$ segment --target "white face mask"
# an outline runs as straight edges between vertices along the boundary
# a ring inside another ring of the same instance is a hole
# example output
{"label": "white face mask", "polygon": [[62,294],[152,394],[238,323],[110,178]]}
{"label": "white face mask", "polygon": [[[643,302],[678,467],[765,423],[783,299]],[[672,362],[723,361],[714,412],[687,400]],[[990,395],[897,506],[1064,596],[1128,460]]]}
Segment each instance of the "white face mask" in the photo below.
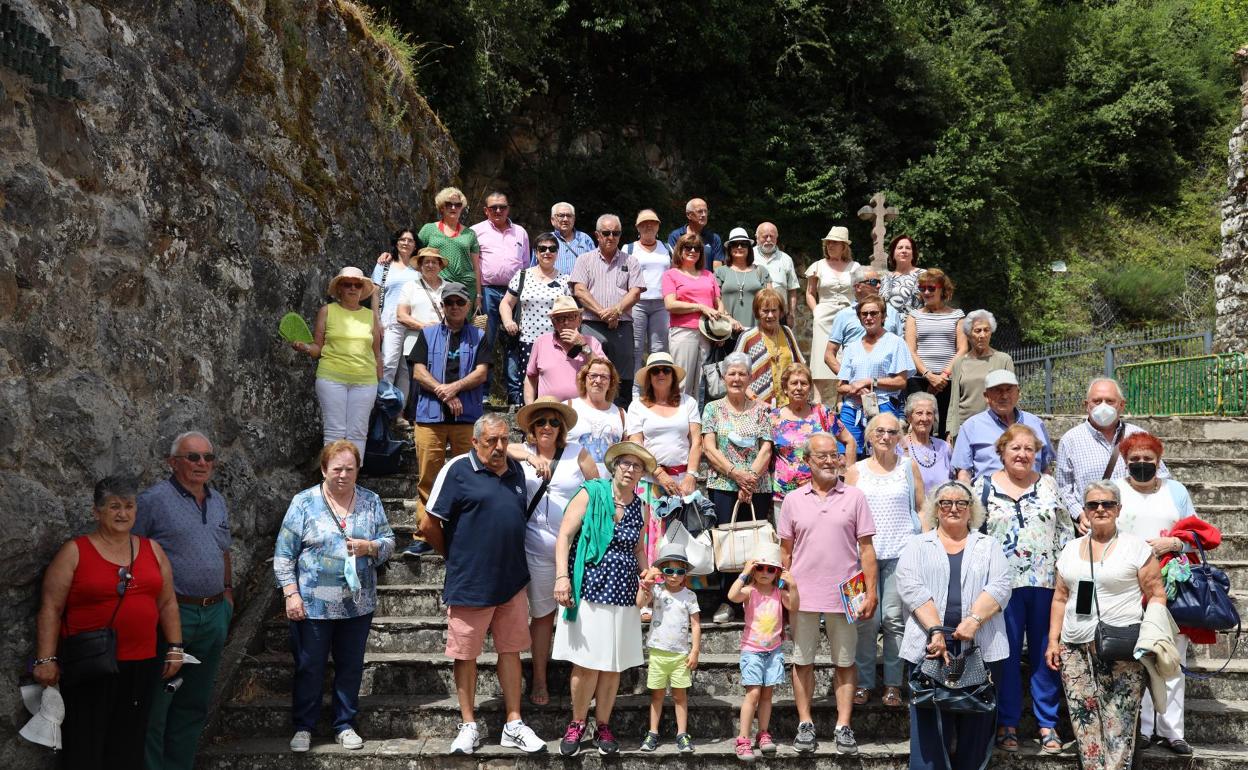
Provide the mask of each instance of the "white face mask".
{"label": "white face mask", "polygon": [[1118,418],[1118,410],[1113,406],[1106,403],[1100,403],[1093,407],[1089,415],[1092,422],[1098,427],[1105,428],[1113,424]]}

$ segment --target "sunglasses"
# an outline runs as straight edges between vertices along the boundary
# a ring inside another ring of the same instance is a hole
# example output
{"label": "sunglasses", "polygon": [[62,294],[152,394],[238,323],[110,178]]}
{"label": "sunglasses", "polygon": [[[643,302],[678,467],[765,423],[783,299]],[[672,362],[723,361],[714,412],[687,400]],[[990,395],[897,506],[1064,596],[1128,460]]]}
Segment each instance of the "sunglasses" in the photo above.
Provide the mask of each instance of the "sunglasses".
{"label": "sunglasses", "polygon": [[348,281],[344,280],[339,282],[339,287],[345,289],[362,289],[363,283],[359,281]]}
{"label": "sunglasses", "polygon": [[917,288],[922,292],[932,292],[939,291],[942,287],[938,285],[921,285]]}
{"label": "sunglasses", "polygon": [[620,237],[622,233],[622,230],[606,230],[604,231],[599,231],[600,235],[605,238]]}
{"label": "sunglasses", "polygon": [[686,568],[669,567],[665,567],[660,571],[667,576],[682,576],[686,574]]}
{"label": "sunglasses", "polygon": [[1092,500],[1084,502],[1084,509],[1091,511],[1101,509],[1108,510],[1112,510],[1118,507],[1119,504],[1111,500]]}
{"label": "sunglasses", "polygon": [[500,213],[509,209],[509,205],[496,204],[485,207],[490,211],[496,213]]}
{"label": "sunglasses", "polygon": [[939,500],[935,503],[940,510],[947,512],[955,508],[959,510],[967,510],[970,506],[970,501],[966,500]]}
{"label": "sunglasses", "polygon": [[468,303],[466,299],[455,297],[443,299],[444,306],[457,307],[466,306]]}
{"label": "sunglasses", "polygon": [[123,566],[118,569],[117,574],[119,581],[116,587],[116,591],[119,596],[123,596],[128,587],[128,583],[133,580],[133,576],[129,571],[127,567]]}
{"label": "sunglasses", "polygon": [[682,247],[681,252],[691,252],[695,253],[701,250],[698,246],[694,245],[687,245]]}
{"label": "sunglasses", "polygon": [[881,315],[881,311],[875,310],[867,310],[859,313],[859,316],[863,318],[872,317],[877,317]]}
{"label": "sunglasses", "polygon": [[216,453],[207,453],[189,452],[182,455],[174,455],[191,463],[197,463],[203,460],[204,462],[211,463],[217,459]]}
{"label": "sunglasses", "polygon": [[857,282],[861,284],[866,284],[874,286],[879,286],[882,282],[878,279],[865,279]]}
{"label": "sunglasses", "polygon": [[555,245],[540,245],[535,249],[539,253],[557,253],[559,247]]}
{"label": "sunglasses", "polygon": [[465,203],[459,202],[447,202],[443,204],[443,208],[452,209],[458,209],[463,207]]}
{"label": "sunglasses", "polygon": [[779,572],[781,568],[771,565],[764,565],[760,564],[755,566],[755,571],[767,574],[774,574]]}
{"label": "sunglasses", "polygon": [[666,366],[656,367],[652,368],[652,373],[657,375],[659,374],[670,375],[674,374],[674,369]]}
{"label": "sunglasses", "polygon": [[563,425],[559,417],[554,417],[548,418],[544,417],[540,417],[533,420],[531,424],[533,428],[538,428],[549,427],[557,429]]}

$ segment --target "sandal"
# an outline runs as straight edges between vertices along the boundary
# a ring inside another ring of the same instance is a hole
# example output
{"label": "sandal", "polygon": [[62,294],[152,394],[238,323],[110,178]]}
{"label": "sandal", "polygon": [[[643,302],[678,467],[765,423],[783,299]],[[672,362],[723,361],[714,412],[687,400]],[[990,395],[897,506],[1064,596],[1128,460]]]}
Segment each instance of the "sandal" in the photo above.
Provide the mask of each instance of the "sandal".
{"label": "sandal", "polygon": [[539,689],[534,688],[529,694],[528,699],[532,705],[543,706],[549,704],[550,698],[548,691],[545,688]]}
{"label": "sandal", "polygon": [[1039,741],[1042,753],[1053,755],[1060,754],[1064,746],[1056,729],[1052,728],[1041,728]]}
{"label": "sandal", "polygon": [[903,706],[903,701],[899,687],[893,686],[886,686],[883,693],[882,702],[886,707],[895,708],[899,708]]}
{"label": "sandal", "polygon": [[869,689],[860,687],[855,689],[853,700],[853,704],[859,706],[865,705],[869,702],[871,693]]}
{"label": "sandal", "polygon": [[1016,728],[1011,727],[1009,728],[1003,728],[1003,731],[998,733],[996,737],[995,744],[997,748],[1010,753],[1016,753],[1019,749],[1019,742]]}

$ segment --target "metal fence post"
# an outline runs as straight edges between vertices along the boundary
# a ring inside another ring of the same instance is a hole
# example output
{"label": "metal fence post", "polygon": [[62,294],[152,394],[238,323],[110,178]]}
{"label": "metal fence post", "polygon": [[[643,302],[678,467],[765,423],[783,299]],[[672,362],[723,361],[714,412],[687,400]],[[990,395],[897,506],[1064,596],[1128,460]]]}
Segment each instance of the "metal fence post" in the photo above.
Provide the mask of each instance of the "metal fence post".
{"label": "metal fence post", "polygon": [[1047,356],[1044,360],[1044,392],[1045,414],[1053,414],[1053,384],[1052,380],[1053,366],[1053,359]]}
{"label": "metal fence post", "polygon": [[1213,340],[1213,330],[1206,330],[1203,335],[1204,339],[1204,354],[1208,355],[1212,354]]}
{"label": "metal fence post", "polygon": [[1114,378],[1114,358],[1113,345],[1105,345],[1104,357],[1105,377]]}

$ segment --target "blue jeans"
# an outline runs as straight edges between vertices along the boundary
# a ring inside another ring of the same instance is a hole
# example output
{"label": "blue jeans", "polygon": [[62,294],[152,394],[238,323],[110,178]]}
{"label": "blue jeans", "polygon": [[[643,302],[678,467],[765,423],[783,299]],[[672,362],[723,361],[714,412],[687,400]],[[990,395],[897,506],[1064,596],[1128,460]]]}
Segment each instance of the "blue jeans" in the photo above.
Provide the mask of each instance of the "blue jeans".
{"label": "blue jeans", "polygon": [[[997,713],[979,714],[940,714],[934,709],[920,709],[910,705],[910,746],[909,769],[914,770],[978,770],[984,765],[992,749],[997,719]],[[1000,681],[1001,662],[988,663],[995,681]],[[957,752],[949,757],[949,750],[955,747]],[[907,672],[914,665],[907,663]],[[938,727],[937,719],[943,720]],[[944,739],[943,746],[941,740],[942,731]],[[998,687],[998,694],[1004,688]]]}
{"label": "blue jeans", "polygon": [[1026,634],[1030,669],[1030,689],[1034,714],[1041,729],[1055,727],[1058,720],[1058,709],[1062,696],[1060,674],[1049,668],[1045,662],[1049,630],[1050,610],[1055,590],[1036,587],[1015,588],[1003,613],[1011,655],[1003,662],[998,689],[999,725],[1005,727],[1018,727],[1022,711],[1022,686],[1021,667],[1023,639]]}
{"label": "blue jeans", "polygon": [[879,601],[877,610],[870,619],[857,622],[858,643],[855,659],[858,675],[858,687],[873,690],[876,682],[876,636],[883,629],[884,681],[885,686],[902,687],[905,663],[900,657],[900,647],[905,628],[906,617],[896,583],[896,571],[899,558],[878,560],[878,577],[877,586]]}
{"label": "blue jeans", "polygon": [[292,717],[295,731],[313,731],[318,720],[321,701],[321,691],[327,659],[332,652],[334,661],[333,702],[333,727],[335,734],[354,727],[359,704],[359,692],[362,679],[365,648],[373,614],[360,617],[330,620],[308,619],[290,623],[291,647],[296,666],[292,691]]}
{"label": "blue jeans", "polygon": [[[491,362],[496,340],[501,337],[504,348],[504,386],[509,402],[518,404],[523,403],[523,369],[519,359],[519,340],[501,329],[500,305],[507,292],[507,286],[486,285],[483,291],[484,312],[488,318],[485,343]],[[512,313],[518,324],[519,313],[518,304]]]}
{"label": "blue jeans", "polygon": [[[865,430],[869,419],[865,415],[861,407],[855,406],[845,399],[842,403],[840,415],[841,421],[854,438],[857,445],[860,459],[867,458],[869,446],[864,441]],[[880,413],[892,413],[900,420],[904,419],[903,409],[900,400],[895,398],[885,398],[880,400]],[[856,458],[846,458],[846,462],[851,462]]]}

